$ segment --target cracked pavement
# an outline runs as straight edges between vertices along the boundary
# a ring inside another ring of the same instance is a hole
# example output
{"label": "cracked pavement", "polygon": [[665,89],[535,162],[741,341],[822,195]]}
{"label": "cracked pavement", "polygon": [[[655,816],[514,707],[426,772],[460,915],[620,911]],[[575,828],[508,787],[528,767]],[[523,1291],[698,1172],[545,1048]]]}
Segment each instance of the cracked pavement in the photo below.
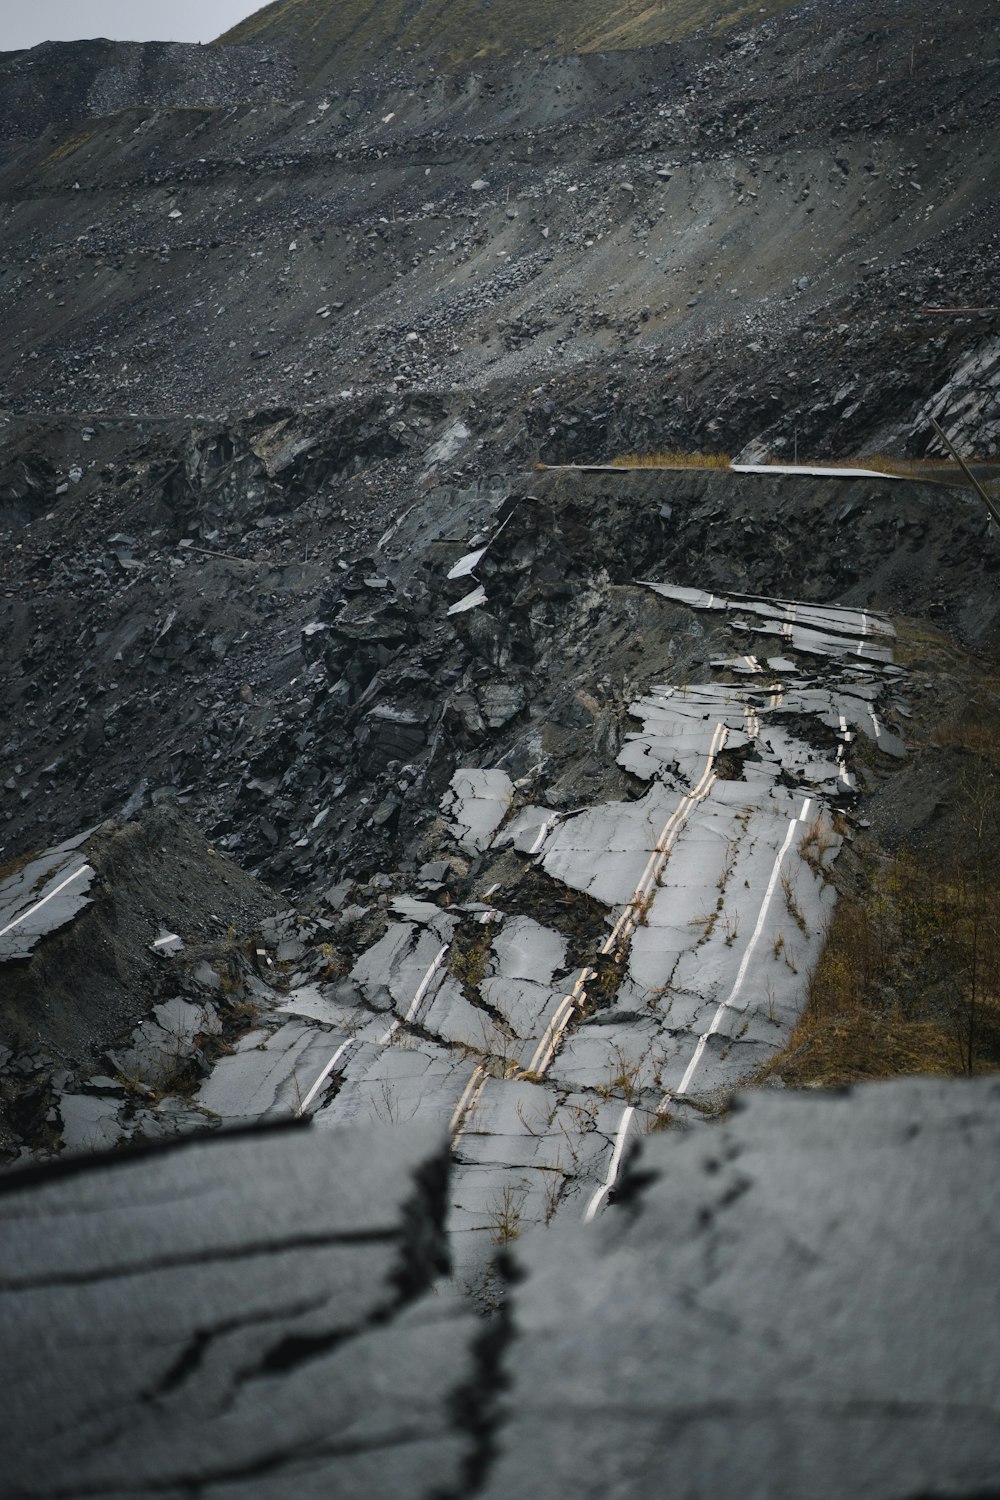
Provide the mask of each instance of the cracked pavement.
{"label": "cracked pavement", "polygon": [[447,1284],[450,1156],[445,1135],[432,1129],[274,1127],[193,1140],[130,1157],[88,1159],[0,1179],[0,1311],[6,1332],[8,1404],[0,1461],[4,1493],[41,1500],[70,1495],[273,1497],[289,1493],[388,1496],[628,1495],[664,1471],[681,1497],[717,1493],[892,1500],[919,1493],[984,1494],[1000,1462],[994,1258],[999,1227],[995,1195],[981,1193],[982,1165],[998,1147],[1000,1085],[987,1078],[965,1084],[913,1079],[831,1095],[747,1095],[715,1130],[646,1134],[628,1163],[618,1211],[589,1226],[577,1222],[515,1238],[497,1253],[494,1312],[477,1312]]}

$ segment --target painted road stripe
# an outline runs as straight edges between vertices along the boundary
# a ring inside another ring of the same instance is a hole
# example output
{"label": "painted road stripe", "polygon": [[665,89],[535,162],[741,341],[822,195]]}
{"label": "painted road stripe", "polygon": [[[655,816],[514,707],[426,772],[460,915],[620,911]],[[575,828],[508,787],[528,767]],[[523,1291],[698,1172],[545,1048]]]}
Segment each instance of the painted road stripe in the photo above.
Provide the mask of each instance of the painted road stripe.
{"label": "painted road stripe", "polygon": [[[620,940],[628,937],[636,925],[638,910],[659,878],[679,834],[697,803],[707,796],[715,782],[714,761],[730,732],[724,724],[717,722],[711,741],[706,765],[698,784],[684,795],[659,835],[633,894],[601,949],[602,957],[610,954]],[[578,978],[571,993],[564,997],[546,1028],[526,1072],[536,1074],[544,1073],[551,1062],[563,1032],[568,1024],[580,995],[585,996],[584,986],[593,976],[593,971],[585,967]]]}
{"label": "painted road stripe", "polygon": [[[403,1025],[410,1023],[414,1018],[431,982],[443,963],[450,947],[446,944],[439,952],[425,974],[417,990],[406,1016],[402,1019],[396,1018],[378,1040],[378,1045],[387,1046]],[[351,1038],[339,1046],[306,1095],[296,1113],[301,1115],[331,1073],[346,1049],[358,1042],[358,1038]]]}
{"label": "painted road stripe", "polygon": [[537,837],[528,851],[529,857],[537,854],[541,849],[548,835],[551,830],[559,820],[559,814],[555,813],[543,821]]}
{"label": "painted road stripe", "polygon": [[[709,1038],[716,1033],[726,1009],[731,1007],[743,984],[751,958],[762,933],[771,901],[778,882],[782,862],[790,846],[796,830],[809,816],[812,806],[812,799],[806,797],[801,813],[791,820],[783,843],[776,857],[755,928],[744,954],[732,988],[726,999],[719,1005],[712,1023],[707,1032],[700,1036],[695,1051],[676,1092],[677,1097],[686,1093],[703,1055]],[[671,1096],[667,1095],[661,1105],[661,1110]]]}
{"label": "painted road stripe", "polygon": [[302,1116],[323,1085],[333,1072],[344,1053],[357,1044],[357,1038],[349,1038],[339,1046],[314,1083],[296,1110],[297,1116]]}
{"label": "painted road stripe", "polygon": [[471,1119],[489,1076],[482,1065],[477,1065],[453,1114],[449,1126],[449,1132],[452,1138],[452,1148],[456,1146]]}
{"label": "painted road stripe", "polygon": [[404,1018],[404,1023],[408,1024],[413,1021],[427,992],[430,984],[442,965],[449,950],[449,945],[445,944],[438,953],[420,983],[410,1007]]}
{"label": "painted road stripe", "polygon": [[51,891],[26,911],[16,918],[0,931],[0,938],[2,938],[29,919],[69,886],[76,882],[84,874],[95,874],[93,868],[86,863],[71,875],[67,877]]}
{"label": "painted road stripe", "polygon": [[592,1221],[602,1203],[615,1185],[625,1146],[631,1121],[635,1111],[633,1106],[627,1106],[623,1113],[617,1134],[614,1148],[605,1183],[595,1191],[589,1203],[584,1216],[584,1222]]}

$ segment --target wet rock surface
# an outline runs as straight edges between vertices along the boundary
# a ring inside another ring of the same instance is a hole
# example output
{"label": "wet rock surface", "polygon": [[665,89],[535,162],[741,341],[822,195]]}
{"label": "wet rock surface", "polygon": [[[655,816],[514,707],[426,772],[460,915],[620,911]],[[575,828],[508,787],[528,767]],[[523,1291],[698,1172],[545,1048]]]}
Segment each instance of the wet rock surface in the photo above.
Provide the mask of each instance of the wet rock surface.
{"label": "wet rock surface", "polygon": [[[414,1131],[406,1144],[377,1131],[341,1138],[332,1152],[323,1137],[288,1129],[201,1141],[191,1149],[117,1158],[114,1164],[81,1163],[59,1175],[7,1178],[1,1211],[8,1228],[0,1283],[9,1337],[18,1359],[10,1418],[0,1460],[4,1490],[22,1495],[142,1493],[278,1495],[289,1482],[348,1495],[457,1493],[475,1448],[457,1396],[476,1384],[478,1322],[472,1310],[438,1282],[446,1263],[441,1203],[448,1168],[441,1141]],[[83,1318],[97,1336],[85,1356],[72,1331]],[[36,1401],[39,1382],[58,1400]]]}
{"label": "wet rock surface", "polygon": [[0,1185],[0,1305],[7,1334],[10,1420],[0,1441],[0,1475],[9,1494],[282,1495],[291,1483],[312,1493],[391,1495],[627,1494],[671,1471],[678,1494],[874,1496],[987,1493],[997,1468],[995,1198],[980,1193],[982,1164],[996,1148],[1000,1100],[993,1080],[950,1085],[925,1079],[833,1096],[754,1095],[713,1131],[645,1136],[628,1165],[617,1209],[595,1226],[579,1224],[506,1244],[495,1267],[502,1309],[482,1317],[445,1287],[448,1149],[435,1131],[273,1129],[7,1177]]}

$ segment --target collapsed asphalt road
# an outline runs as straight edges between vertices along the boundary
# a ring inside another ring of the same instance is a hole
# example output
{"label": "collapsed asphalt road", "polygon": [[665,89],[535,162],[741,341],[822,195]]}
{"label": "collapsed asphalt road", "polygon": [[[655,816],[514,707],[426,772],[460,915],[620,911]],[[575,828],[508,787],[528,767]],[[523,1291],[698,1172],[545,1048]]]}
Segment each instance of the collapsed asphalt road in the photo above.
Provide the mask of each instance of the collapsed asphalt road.
{"label": "collapsed asphalt road", "polygon": [[[456,1167],[449,1220],[457,1275],[482,1293],[498,1243],[532,1223],[597,1213],[612,1194],[630,1140],[665,1124],[710,1113],[782,1048],[800,1011],[833,897],[830,868],[847,829],[838,810],[855,802],[855,750],[888,767],[905,752],[893,723],[905,712],[905,673],[892,663],[892,626],[875,611],[721,594],[642,580],[617,588],[665,632],[704,636],[699,617],[720,622],[700,649],[712,674],[702,682],[657,683],[629,705],[623,734],[587,742],[588,782],[606,793],[574,806],[555,790],[566,770],[528,721],[488,769],[453,760],[431,846],[425,834],[415,875],[374,881],[384,894],[375,908],[351,899],[352,881],[326,894],[333,915],[300,935],[272,923],[252,947],[270,968],[280,965],[283,994],[249,977],[256,1008],[222,1052],[204,1043],[223,1028],[215,1011],[225,975],[203,961],[177,1014],[154,1011],[159,1034],[179,1035],[196,1075],[185,1099],[157,1071],[155,1043],[142,1021],[126,1051],[111,1049],[118,1086],[156,1085],[168,1102],[128,1115],[130,1134],[215,1124],[311,1113],[323,1129],[358,1119],[449,1128]],[[82,1093],[100,1117],[96,1141],[112,1141],[123,1128],[106,1078],[60,1093],[64,1147],[80,1141],[66,1132]],[[516,515],[448,572],[463,588],[503,541],[518,550]],[[146,944],[169,970],[175,934],[163,910]],[[463,899],[449,893],[456,870],[465,871]],[[462,610],[472,628],[486,601]]]}
{"label": "collapsed asphalt road", "polygon": [[678,1497],[739,1493],[759,1500],[987,1494],[1000,1464],[996,1373],[995,1196],[982,1192],[982,1163],[996,1150],[1000,1100],[994,1080],[959,1083],[913,1079],[838,1095],[753,1095],[713,1130],[645,1136],[622,1189],[627,1207],[597,1223],[526,1236],[504,1248],[494,1285],[504,1309],[485,1321],[447,1285],[449,1166],[444,1138],[428,1128],[276,1129],[190,1141],[136,1157],[89,1160],[0,1179],[0,1313],[7,1333],[8,1417],[0,1443],[0,1482],[8,1494],[47,1500],[63,1495],[235,1496],[266,1500],[290,1492],[377,1497],[629,1496],[667,1472]]}
{"label": "collapsed asphalt road", "polygon": [[[904,837],[931,845],[960,805],[970,746],[995,724],[998,542],[977,502],[920,466],[902,483],[874,455],[925,455],[933,417],[964,452],[1000,448],[995,295],[997,22],[985,0],[943,20],[924,0],[848,3],[828,19],[808,4],[652,51],[475,60],[351,50],[351,73],[293,72],[276,52],[93,48],[0,60],[15,99],[0,116],[0,385],[0,624],[8,670],[0,675],[0,1154],[0,1296],[12,1389],[0,1488],[22,1495],[551,1494],[682,1494],[984,1495],[997,1470],[991,1201],[981,1182],[997,1116],[993,1084],[892,1086],[835,1099],[774,1093],[842,889]],[[889,1029],[902,1000],[894,975],[880,976],[872,1027]],[[942,945],[920,1015],[947,999]],[[642,473],[608,465],[638,451],[676,466]],[[269,11],[280,33],[325,7]]]}

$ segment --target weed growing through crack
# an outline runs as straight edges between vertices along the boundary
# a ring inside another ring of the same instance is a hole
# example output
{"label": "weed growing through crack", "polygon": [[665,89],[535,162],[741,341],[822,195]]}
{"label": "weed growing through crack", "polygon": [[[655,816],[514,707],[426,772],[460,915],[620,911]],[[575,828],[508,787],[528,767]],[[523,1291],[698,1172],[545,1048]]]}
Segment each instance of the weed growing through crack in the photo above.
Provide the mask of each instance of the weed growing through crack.
{"label": "weed growing through crack", "polygon": [[550,1166],[539,1169],[544,1173],[543,1183],[544,1223],[549,1224],[557,1211],[568,1184],[568,1179],[561,1166],[561,1158],[557,1155],[556,1161]]}
{"label": "weed growing through crack", "polygon": [[821,814],[816,816],[808,826],[799,842],[799,854],[813,872],[825,882],[831,878],[830,870],[826,862],[826,856],[836,843],[836,837]]}
{"label": "weed growing through crack", "polygon": [[526,1193],[524,1189],[515,1189],[509,1184],[504,1184],[502,1191],[491,1199],[488,1214],[491,1231],[491,1242],[496,1246],[503,1246],[518,1238],[522,1231],[522,1216]]}
{"label": "weed growing through crack", "polygon": [[609,1076],[606,1083],[598,1086],[596,1092],[603,1098],[621,1097],[628,1104],[634,1105],[642,1094],[637,1082],[642,1064],[631,1062],[620,1045],[616,1044],[613,1049],[613,1055],[609,1067]]}
{"label": "weed growing through crack", "polygon": [[783,873],[781,877],[781,885],[787,911],[804,937],[809,937],[809,927],[804,915],[797,901],[793,885],[790,877]]}
{"label": "weed growing through crack", "polygon": [[482,1063],[485,1071],[497,1079],[506,1079],[516,1072],[519,1064],[519,1040],[507,1026],[484,1017],[481,1021],[482,1041]]}
{"label": "weed growing through crack", "polygon": [[644,927],[648,925],[649,914],[652,908],[655,898],[655,890],[651,890],[634,904],[636,925]]}

